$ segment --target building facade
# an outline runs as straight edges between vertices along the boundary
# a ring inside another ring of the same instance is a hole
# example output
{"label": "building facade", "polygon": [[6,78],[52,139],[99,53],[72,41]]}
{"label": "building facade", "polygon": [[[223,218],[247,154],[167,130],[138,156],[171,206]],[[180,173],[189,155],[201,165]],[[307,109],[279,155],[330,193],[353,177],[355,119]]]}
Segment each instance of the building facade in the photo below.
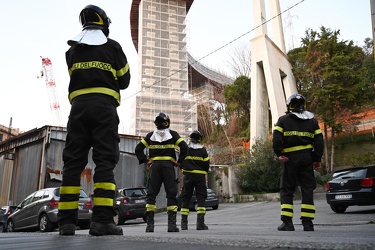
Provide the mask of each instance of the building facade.
{"label": "building facade", "polygon": [[[66,128],[50,126],[34,129],[13,137],[0,143],[0,205],[17,205],[27,196],[33,192],[40,189],[50,187],[57,187],[61,185],[63,166],[63,150],[65,146],[65,140],[67,133]],[[146,174],[146,168],[144,164],[139,165],[138,161],[134,153],[134,148],[141,139],[139,136],[126,135],[120,134],[120,154],[119,161],[114,171],[115,179],[117,187],[124,187],[145,186]],[[93,194],[93,176],[95,172],[95,164],[92,159],[92,148],[88,156],[88,163],[81,175],[81,186],[87,194]],[[165,202],[161,200],[158,205],[165,206]]]}

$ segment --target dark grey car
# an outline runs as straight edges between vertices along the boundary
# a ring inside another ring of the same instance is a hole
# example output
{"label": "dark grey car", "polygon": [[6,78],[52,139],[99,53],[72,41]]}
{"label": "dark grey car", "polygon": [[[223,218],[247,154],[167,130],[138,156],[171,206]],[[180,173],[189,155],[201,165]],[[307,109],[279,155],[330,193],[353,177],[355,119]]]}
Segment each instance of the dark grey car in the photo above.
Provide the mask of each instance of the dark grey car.
{"label": "dark grey car", "polygon": [[[58,204],[60,197],[60,190],[59,186],[54,188],[48,188],[39,190],[26,197],[17,207],[13,214],[8,217],[7,224],[7,232],[20,231],[33,231],[38,230],[42,232],[49,232],[54,230],[57,226],[58,219],[57,215],[58,211]],[[79,199],[78,222],[78,226],[82,229],[89,229],[92,215],[92,203],[90,199],[83,190],[81,190]]]}
{"label": "dark grey car", "polygon": [[[219,205],[219,199],[215,192],[212,189],[208,188],[207,189],[207,197],[205,201],[205,206],[206,208],[210,207],[214,210],[218,209]],[[189,208],[190,210],[197,211],[197,200],[195,191],[194,189],[192,197],[190,201]],[[178,209],[180,209],[182,204],[181,196],[179,196],[178,199]]]}
{"label": "dark grey car", "polygon": [[126,220],[129,220],[139,218],[143,218],[144,221],[146,221],[145,213],[146,211],[146,189],[143,187],[130,187],[126,188],[118,188],[116,194],[115,209],[117,213],[117,224],[120,225],[124,224]]}
{"label": "dark grey car", "polygon": [[370,165],[368,166],[356,167],[339,170],[334,172],[332,177],[330,181],[326,183],[326,199],[332,210],[337,213],[344,213],[348,206],[375,205],[375,165]]}

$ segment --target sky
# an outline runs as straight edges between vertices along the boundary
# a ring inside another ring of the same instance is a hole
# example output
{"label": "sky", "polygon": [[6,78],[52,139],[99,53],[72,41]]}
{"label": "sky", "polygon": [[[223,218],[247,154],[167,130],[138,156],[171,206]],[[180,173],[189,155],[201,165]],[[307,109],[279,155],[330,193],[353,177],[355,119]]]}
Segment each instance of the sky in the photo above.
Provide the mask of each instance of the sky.
{"label": "sky", "polygon": [[[122,102],[118,110],[120,120],[119,133],[127,133],[127,112],[125,108],[128,98],[136,93],[138,65],[138,59],[130,33],[130,14],[131,0],[67,0],[58,2],[47,0],[0,0],[3,24],[0,40],[0,84],[1,88],[0,105],[0,124],[24,131],[54,124],[45,78],[38,78],[42,69],[41,56],[51,60],[56,84],[55,93],[60,106],[60,113],[63,126],[67,124],[70,108],[68,93],[69,76],[65,60],[65,53],[69,48],[67,41],[81,32],[78,16],[83,7],[89,4],[94,4],[104,9],[112,21],[109,37],[120,43],[128,59],[132,76],[129,89],[121,92]],[[240,46],[250,46],[250,41],[254,36],[252,0],[195,0],[187,16],[187,50],[194,58],[210,68],[231,75],[231,70],[228,66],[233,49]],[[321,26],[335,30],[340,30],[341,40],[353,40],[356,45],[363,47],[364,39],[372,36],[370,0],[279,0],[283,20],[285,43],[287,50],[300,45],[300,41],[304,36],[306,29],[318,31]],[[267,20],[273,18],[266,13]]]}

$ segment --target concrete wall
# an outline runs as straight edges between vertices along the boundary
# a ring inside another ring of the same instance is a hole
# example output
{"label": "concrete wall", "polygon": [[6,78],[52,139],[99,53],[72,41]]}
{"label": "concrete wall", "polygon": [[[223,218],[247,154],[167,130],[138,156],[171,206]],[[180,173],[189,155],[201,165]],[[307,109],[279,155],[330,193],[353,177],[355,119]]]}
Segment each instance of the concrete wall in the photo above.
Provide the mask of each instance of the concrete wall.
{"label": "concrete wall", "polygon": [[221,202],[235,202],[237,198],[236,197],[239,193],[239,191],[236,178],[235,173],[239,167],[234,166],[222,165],[212,165],[210,171],[208,175],[208,187],[214,190],[219,197]]}

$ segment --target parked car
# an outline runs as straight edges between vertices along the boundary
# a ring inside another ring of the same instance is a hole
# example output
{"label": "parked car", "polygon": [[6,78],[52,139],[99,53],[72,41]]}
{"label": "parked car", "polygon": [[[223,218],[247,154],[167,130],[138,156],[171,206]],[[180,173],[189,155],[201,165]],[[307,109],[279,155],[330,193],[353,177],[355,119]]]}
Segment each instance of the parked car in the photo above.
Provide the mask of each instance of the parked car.
{"label": "parked car", "polygon": [[[205,201],[205,208],[210,207],[215,210],[218,209],[219,205],[219,201],[218,197],[214,191],[212,189],[208,188],[207,189],[207,197]],[[195,191],[194,189],[193,194],[191,200],[190,199],[189,209],[193,211],[197,211],[197,203]],[[182,201],[180,195],[178,198],[178,207],[180,210],[182,203]]]}
{"label": "parked car", "polygon": [[115,208],[117,215],[117,224],[120,225],[124,224],[126,220],[129,220],[138,218],[142,218],[146,223],[146,214],[145,216],[146,208],[146,189],[143,187],[129,187],[127,188],[121,188],[117,189],[116,194]]}
{"label": "parked car", "polygon": [[356,167],[339,170],[334,172],[333,175],[326,185],[326,199],[332,210],[337,213],[344,213],[348,207],[348,206],[375,205],[375,165],[370,165],[368,166]]}
{"label": "parked car", "polygon": [[6,232],[7,218],[8,220],[9,215],[13,213],[15,211],[16,207],[17,206],[1,206],[0,209],[0,233],[5,232]]}
{"label": "parked car", "polygon": [[[57,215],[58,211],[58,204],[60,197],[60,187],[56,187],[52,188],[48,188],[39,190],[29,195],[19,204],[14,212],[9,217],[7,221],[7,232],[20,231],[34,231],[38,230],[42,232],[46,232],[53,231],[58,225],[58,219]],[[79,198],[78,221],[78,226],[82,229],[89,229],[92,215],[92,204],[91,200],[83,190],[81,190]]]}

